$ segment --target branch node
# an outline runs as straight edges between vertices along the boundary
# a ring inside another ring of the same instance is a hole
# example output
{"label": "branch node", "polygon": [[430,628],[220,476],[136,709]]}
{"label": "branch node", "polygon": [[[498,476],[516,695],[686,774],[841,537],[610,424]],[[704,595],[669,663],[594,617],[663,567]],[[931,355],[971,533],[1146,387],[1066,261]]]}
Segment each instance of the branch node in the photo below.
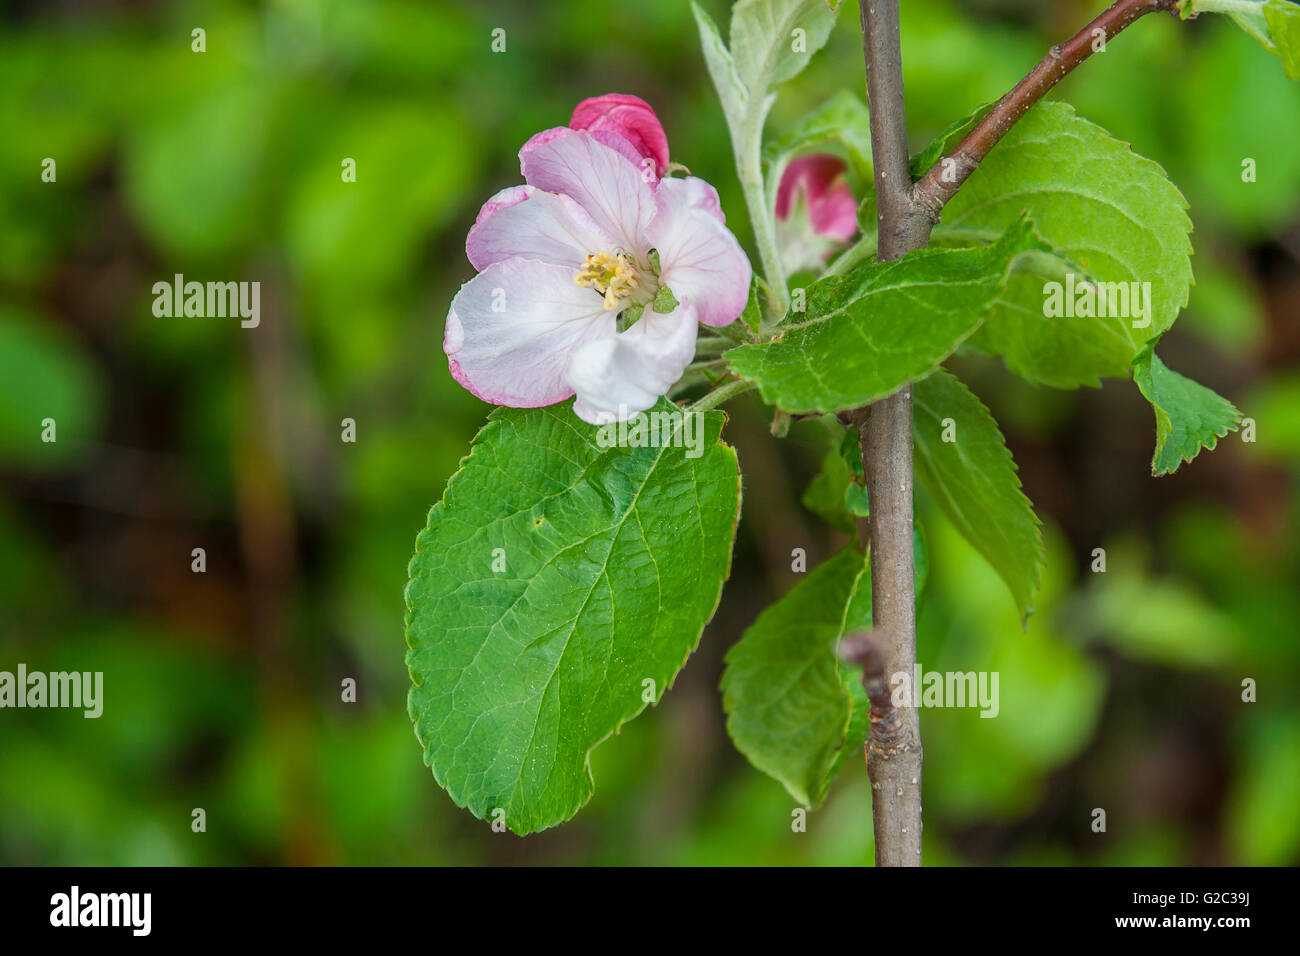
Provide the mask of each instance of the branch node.
{"label": "branch node", "polygon": [[848,663],[862,667],[861,680],[870,702],[870,733],[866,743],[867,752],[887,757],[919,749],[909,725],[894,706],[886,673],[886,658],[876,640],[877,631],[867,634],[854,634],[846,636],[840,644],[840,656]]}

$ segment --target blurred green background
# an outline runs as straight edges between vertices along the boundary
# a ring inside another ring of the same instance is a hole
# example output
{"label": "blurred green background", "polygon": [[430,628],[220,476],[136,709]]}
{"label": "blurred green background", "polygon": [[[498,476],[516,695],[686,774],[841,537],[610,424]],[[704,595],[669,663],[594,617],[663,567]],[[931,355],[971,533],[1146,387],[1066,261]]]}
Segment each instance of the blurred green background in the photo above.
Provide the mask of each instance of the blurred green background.
{"label": "blurred green background", "polygon": [[[446,3],[417,0],[158,2],[6,2],[0,30],[0,669],[105,671],[105,715],[96,721],[68,711],[0,710],[0,862],[15,864],[865,863],[872,857],[866,769],[853,764],[802,833],[791,832],[791,798],[736,753],[725,736],[717,686],[723,654],[765,605],[791,587],[790,549],[804,546],[813,564],[843,541],[797,503],[822,451],[810,430],[777,443],[752,395],[734,405],[728,432],[745,471],[745,503],[732,576],[717,616],[671,694],[595,752],[596,796],[572,823],[527,839],[496,833],[452,804],[425,769],[406,714],[402,590],[415,536],[488,409],[452,381],[440,348],[446,305],[471,272],[462,241],[482,200],[518,180],[517,149],[533,131],[564,123],[578,99],[609,91],[638,93],[660,112],[675,158],[718,186],[731,224],[748,248],[751,237],[687,3],[674,0]],[[1172,478],[1150,478],[1153,415],[1130,382],[1074,394],[1027,387],[987,360],[961,359],[957,368],[998,415],[1048,532],[1049,562],[1038,612],[1024,633],[1002,583],[922,499],[933,569],[920,620],[920,660],[927,669],[1000,671],[1001,716],[985,721],[974,710],[922,711],[929,863],[1286,864],[1300,859],[1300,85],[1229,23],[1145,18],[1056,92],[1166,168],[1192,203],[1197,283],[1188,309],[1160,350],[1167,363],[1233,399],[1257,424],[1256,444],[1231,436]],[[913,146],[1004,91],[1053,43],[1089,19],[1102,2],[904,2],[904,61]],[[260,280],[262,327],[244,331],[235,319],[154,317],[151,285],[178,272],[193,280]],[[856,6],[850,0],[828,49],[786,89],[768,125],[777,134],[839,87],[863,88]],[[58,420],[58,444],[39,441],[42,418]],[[206,548],[207,573],[190,572],[192,548]],[[1258,703],[1241,703],[1242,679],[1258,681]],[[1091,832],[1092,808],[1107,809],[1107,833]],[[1107,549],[1107,573],[1089,572],[1095,547]],[[1241,182],[1242,158],[1257,160],[1258,182]],[[356,420],[356,444],[340,442],[341,419]],[[342,158],[356,159],[357,183],[341,182]],[[57,183],[40,181],[43,158],[57,160]],[[345,677],[357,679],[358,702],[340,700]],[[194,807],[207,811],[206,833],[190,831]],[[206,29],[206,53],[191,52],[193,28]],[[490,49],[496,27],[506,29],[506,52]],[[725,2],[705,3],[725,23]]]}

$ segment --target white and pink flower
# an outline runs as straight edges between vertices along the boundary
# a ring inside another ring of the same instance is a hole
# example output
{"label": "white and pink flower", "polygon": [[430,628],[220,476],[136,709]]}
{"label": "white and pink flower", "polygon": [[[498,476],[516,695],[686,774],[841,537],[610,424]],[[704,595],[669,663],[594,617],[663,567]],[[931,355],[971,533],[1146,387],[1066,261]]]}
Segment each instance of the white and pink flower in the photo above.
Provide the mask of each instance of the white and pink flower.
{"label": "white and pink flower", "polygon": [[813,154],[793,160],[785,169],[778,187],[775,210],[777,241],[783,265],[791,272],[807,269],[819,271],[824,267],[826,258],[857,232],[857,202],[846,179],[846,164],[835,155]]}
{"label": "white and pink flower", "polygon": [[573,114],[572,126],[546,130],[533,136],[519,152],[525,184],[505,189],[484,203],[466,241],[467,256],[479,273],[456,294],[448,314],[444,344],[454,378],[487,402],[516,407],[547,406],[575,395],[574,412],[585,421],[600,425],[648,409],[678,380],[694,355],[698,323],[719,327],[735,321],[747,302],[751,276],[750,262],[725,223],[715,189],[698,177],[661,178],[668,165],[667,141],[651,107],[635,97],[615,94],[582,102]]}

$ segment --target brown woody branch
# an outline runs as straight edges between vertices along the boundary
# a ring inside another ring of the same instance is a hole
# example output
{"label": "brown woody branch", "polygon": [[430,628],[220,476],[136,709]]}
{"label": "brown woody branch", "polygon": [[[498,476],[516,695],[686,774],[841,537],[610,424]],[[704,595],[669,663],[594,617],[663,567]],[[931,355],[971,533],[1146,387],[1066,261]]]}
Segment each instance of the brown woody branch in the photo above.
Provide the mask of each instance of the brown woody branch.
{"label": "brown woody branch", "polygon": [[[871,511],[859,535],[864,548],[869,542],[873,624],[877,630],[880,673],[912,672],[915,662],[915,603],[913,535],[913,429],[912,390],[909,383],[894,394],[849,414],[858,431]],[[915,215],[906,128],[900,46],[898,0],[860,0],[879,228],[878,258],[885,262],[927,245],[931,226],[927,217]],[[916,710],[907,708],[893,715],[899,726],[890,736],[892,743],[867,741],[867,767],[871,781],[876,864],[883,866],[919,866],[921,862],[921,746]]]}
{"label": "brown woody branch", "polygon": [[1148,14],[1163,11],[1176,12],[1177,0],[1119,0],[1063,43],[1052,47],[1039,63],[977,123],[950,154],[939,161],[913,187],[911,200],[929,216],[930,224],[938,223],[940,211],[993,148],[1018,120],[1061,80],[1095,52],[1098,39],[1110,40],[1138,19]]}
{"label": "brown woody branch", "polygon": [[[871,673],[863,672],[872,704],[872,731],[865,744],[872,789],[877,865],[919,865],[921,861],[921,784],[922,752],[917,714],[913,707],[894,708],[888,698],[886,674],[911,673],[916,660],[913,525],[913,438],[912,389],[910,384],[873,404],[840,415],[857,429],[868,489],[871,516],[859,525],[862,544],[870,547],[874,634],[867,651],[849,642],[849,653],[860,651]],[[901,67],[898,0],[860,0],[860,5],[878,216],[878,260],[888,261],[925,247],[942,209],[1007,131],[1062,78],[1091,56],[1099,36],[1109,40],[1145,14],[1175,10],[1178,0],[1119,0],[1063,44],[1053,47],[1038,65],[979,120],[948,157],[944,157],[915,184],[911,181]]]}
{"label": "brown woody branch", "polygon": [[877,643],[877,636],[874,631],[867,634],[853,634],[845,636],[840,644],[839,653],[844,661],[862,668],[861,681],[870,703],[870,735],[868,746],[873,741],[885,745],[891,745],[899,741],[902,723],[897,710],[893,705],[886,672],[886,660]]}
{"label": "brown woody branch", "polygon": [[864,744],[867,765],[873,791],[873,813],[878,865],[921,865],[920,809],[922,750],[914,722],[906,711],[901,711],[893,705],[886,668],[887,660],[873,635],[848,635],[839,646],[843,660],[863,667],[861,680],[870,702],[870,732]]}

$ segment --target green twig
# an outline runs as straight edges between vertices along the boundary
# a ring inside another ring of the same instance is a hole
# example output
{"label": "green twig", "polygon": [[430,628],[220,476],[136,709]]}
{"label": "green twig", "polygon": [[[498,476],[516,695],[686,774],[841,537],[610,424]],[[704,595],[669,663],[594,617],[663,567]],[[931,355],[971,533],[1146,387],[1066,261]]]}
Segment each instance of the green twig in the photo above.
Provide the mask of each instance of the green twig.
{"label": "green twig", "polygon": [[755,384],[751,382],[742,380],[734,380],[718,387],[701,398],[689,407],[688,411],[697,412],[712,409],[738,395],[742,394],[755,388]]}
{"label": "green twig", "polygon": [[876,255],[878,246],[876,233],[871,233],[862,237],[853,245],[831,261],[824,275],[842,275],[860,263]]}

